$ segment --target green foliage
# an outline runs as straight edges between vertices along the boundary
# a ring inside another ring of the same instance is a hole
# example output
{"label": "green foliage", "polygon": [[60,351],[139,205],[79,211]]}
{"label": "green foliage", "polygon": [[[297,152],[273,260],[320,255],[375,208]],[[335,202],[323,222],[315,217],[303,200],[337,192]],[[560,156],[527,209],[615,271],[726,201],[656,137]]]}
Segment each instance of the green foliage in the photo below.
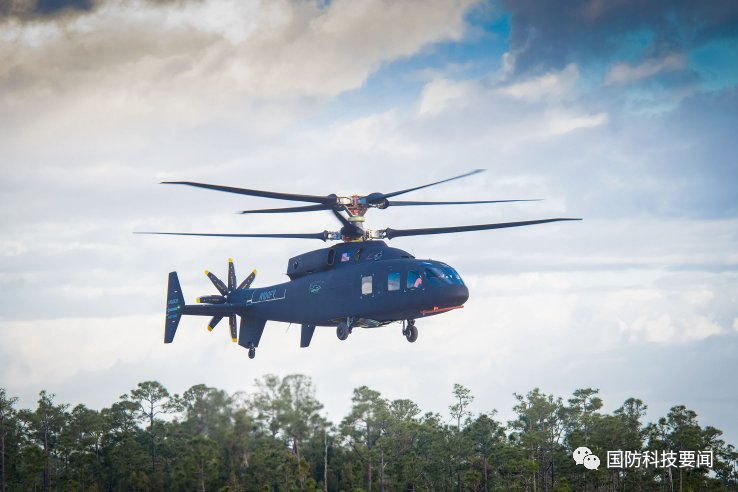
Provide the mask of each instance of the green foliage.
{"label": "green foliage", "polygon": [[[440,490],[488,491],[653,490],[738,490],[738,451],[722,440],[720,430],[699,425],[697,413],[679,404],[653,423],[644,423],[646,404],[631,397],[611,414],[605,414],[596,388],[577,389],[568,400],[536,390],[515,395],[514,418],[506,424],[497,420],[495,410],[474,415],[469,407],[475,399],[469,389],[457,384],[452,389],[447,418],[435,413],[422,413],[416,403],[406,399],[389,400],[365,385],[354,390],[351,409],[336,429],[324,417],[311,380],[304,375],[268,376],[259,379],[253,394],[232,394],[200,384],[173,396],[159,382],[145,381],[107,408],[97,411],[80,404],[72,408],[54,403],[54,396],[41,391],[35,410],[17,410],[17,401],[0,388],[0,492],[33,490],[136,491],[164,490],[187,491],[365,491]],[[607,468],[607,450],[646,452],[713,451],[713,467]],[[602,461],[599,470],[587,470],[573,462],[572,451],[579,446],[588,446]]]}

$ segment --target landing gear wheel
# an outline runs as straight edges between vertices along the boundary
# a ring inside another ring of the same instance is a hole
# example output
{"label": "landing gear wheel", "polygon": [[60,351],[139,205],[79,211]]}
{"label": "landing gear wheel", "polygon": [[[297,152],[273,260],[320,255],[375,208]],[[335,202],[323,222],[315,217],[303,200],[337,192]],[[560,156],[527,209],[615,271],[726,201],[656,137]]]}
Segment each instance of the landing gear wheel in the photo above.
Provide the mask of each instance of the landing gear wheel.
{"label": "landing gear wheel", "polygon": [[337,325],[336,334],[339,340],[345,340],[349,337],[350,330],[346,323],[342,322]]}
{"label": "landing gear wheel", "polygon": [[408,341],[408,342],[412,343],[416,341],[418,336],[418,331],[414,323],[409,323],[411,324],[408,324],[403,333]]}
{"label": "landing gear wheel", "polygon": [[255,357],[256,351],[255,353],[255,348],[254,346],[250,346],[248,350],[248,356],[250,359],[254,359]]}

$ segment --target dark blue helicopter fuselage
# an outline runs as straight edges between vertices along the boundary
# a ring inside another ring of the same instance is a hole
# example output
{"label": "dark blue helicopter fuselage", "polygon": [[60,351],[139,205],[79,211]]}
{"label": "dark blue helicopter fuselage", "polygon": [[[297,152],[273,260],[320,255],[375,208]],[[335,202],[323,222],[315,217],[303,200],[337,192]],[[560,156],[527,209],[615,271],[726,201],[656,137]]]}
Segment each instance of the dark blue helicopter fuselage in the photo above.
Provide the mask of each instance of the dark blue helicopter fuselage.
{"label": "dark blue helicopter fuselage", "polygon": [[272,286],[234,291],[228,295],[227,304],[246,315],[268,320],[323,326],[335,326],[340,322],[349,320],[351,325],[368,327],[379,326],[394,321],[419,318],[461,307],[468,298],[469,291],[456,271],[444,263],[431,260],[419,260],[403,250],[389,247],[382,241],[364,241],[340,244],[300,255],[289,260],[287,275],[291,277],[290,281]]}

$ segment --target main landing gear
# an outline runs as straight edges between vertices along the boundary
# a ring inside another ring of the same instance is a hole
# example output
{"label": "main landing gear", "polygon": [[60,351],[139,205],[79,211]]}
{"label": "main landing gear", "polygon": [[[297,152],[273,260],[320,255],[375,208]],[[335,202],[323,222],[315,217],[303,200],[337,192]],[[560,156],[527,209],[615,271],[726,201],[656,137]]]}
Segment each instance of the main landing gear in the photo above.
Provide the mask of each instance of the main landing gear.
{"label": "main landing gear", "polygon": [[352,331],[352,327],[346,322],[341,322],[337,325],[336,334],[339,340],[346,340]]}
{"label": "main landing gear", "polygon": [[416,342],[418,335],[418,331],[415,325],[415,319],[410,319],[405,323],[403,323],[403,329],[402,333],[410,343]]}

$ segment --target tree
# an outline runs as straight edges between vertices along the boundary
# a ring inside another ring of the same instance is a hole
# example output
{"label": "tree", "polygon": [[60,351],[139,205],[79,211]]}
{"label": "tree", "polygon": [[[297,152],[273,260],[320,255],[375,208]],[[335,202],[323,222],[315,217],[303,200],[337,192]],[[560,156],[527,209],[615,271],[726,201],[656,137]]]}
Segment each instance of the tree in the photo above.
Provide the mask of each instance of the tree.
{"label": "tree", "polygon": [[13,407],[17,400],[17,397],[7,397],[5,389],[0,388],[0,492],[4,492],[7,490],[6,453],[6,438],[14,424],[15,409]]}
{"label": "tree", "polygon": [[315,398],[315,390],[310,379],[303,375],[296,374],[284,377],[279,387],[278,413],[281,426],[284,430],[285,434],[291,441],[298,466],[298,474],[301,490],[304,490],[307,464],[303,464],[300,452],[302,442],[319,430],[325,428],[327,424],[318,413],[324,406]]}
{"label": "tree", "polygon": [[549,485],[548,476],[552,477],[550,483],[554,487],[556,462],[561,460],[555,458],[560,455],[561,441],[564,430],[564,419],[565,411],[561,398],[555,398],[551,395],[545,395],[537,387],[525,396],[514,394],[517,401],[514,410],[517,414],[517,419],[509,423],[516,435],[517,441],[522,447],[526,455],[527,461],[522,464],[531,477],[531,487],[535,492],[540,482],[543,488],[547,489]]}
{"label": "tree", "polygon": [[386,407],[386,401],[381,397],[380,393],[364,386],[354,389],[352,400],[352,407],[349,415],[345,417],[341,425],[341,432],[356,456],[366,463],[366,475],[367,491],[371,492],[373,480],[372,473],[373,452],[374,446],[381,434],[381,428],[378,422],[382,412]]}
{"label": "tree", "polygon": [[65,425],[67,417],[66,412],[68,405],[55,405],[53,401],[55,395],[40,391],[37,409],[33,412],[26,411],[21,415],[27,424],[31,437],[41,446],[43,454],[43,467],[42,486],[44,491],[48,491],[50,487],[51,475],[51,463],[57,449],[59,436]]}
{"label": "tree", "polygon": [[140,418],[148,420],[149,424],[151,463],[151,467],[152,473],[156,473],[156,445],[154,424],[156,416],[163,413],[167,413],[171,410],[170,395],[164,386],[155,381],[147,381],[138,384],[137,388],[131,391],[130,397],[124,395],[120,398],[129,399],[138,404]]}
{"label": "tree", "polygon": [[453,388],[454,403],[449,408],[452,419],[456,420],[456,431],[453,437],[453,447],[454,451],[453,456],[456,466],[456,474],[457,490],[460,492],[462,488],[461,471],[461,463],[465,448],[461,431],[462,419],[465,423],[470,419],[471,415],[469,408],[474,399],[469,389],[460,384],[456,383]]}
{"label": "tree", "polygon": [[493,417],[495,412],[488,414],[481,414],[464,429],[467,438],[466,442],[470,443],[480,459],[482,468],[483,490],[489,492],[490,482],[489,472],[491,460],[494,464],[495,468],[499,466],[500,460],[499,452],[505,443],[506,435],[503,427]]}

